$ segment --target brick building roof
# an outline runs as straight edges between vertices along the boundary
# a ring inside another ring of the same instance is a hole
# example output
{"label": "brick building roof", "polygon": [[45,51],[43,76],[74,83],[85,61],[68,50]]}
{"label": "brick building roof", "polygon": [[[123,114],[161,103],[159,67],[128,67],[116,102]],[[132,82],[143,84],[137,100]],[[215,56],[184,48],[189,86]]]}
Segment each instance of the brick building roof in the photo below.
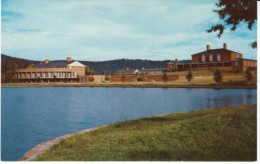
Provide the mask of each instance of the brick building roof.
{"label": "brick building roof", "polygon": [[235,58],[238,60],[243,60],[254,61],[258,61],[253,59],[240,58]]}
{"label": "brick building roof", "polygon": [[234,53],[241,54],[241,53],[233,51],[226,49],[223,48],[219,49],[212,49],[204,51],[191,55],[192,56],[194,56],[206,54],[218,54],[221,53],[219,54],[228,53]]}
{"label": "brick building roof", "polygon": [[67,67],[67,65],[72,63],[75,61],[66,62],[68,61],[50,61],[48,62],[50,63],[46,64],[43,62],[42,62],[39,64],[34,67],[36,68],[52,68],[63,67]]}

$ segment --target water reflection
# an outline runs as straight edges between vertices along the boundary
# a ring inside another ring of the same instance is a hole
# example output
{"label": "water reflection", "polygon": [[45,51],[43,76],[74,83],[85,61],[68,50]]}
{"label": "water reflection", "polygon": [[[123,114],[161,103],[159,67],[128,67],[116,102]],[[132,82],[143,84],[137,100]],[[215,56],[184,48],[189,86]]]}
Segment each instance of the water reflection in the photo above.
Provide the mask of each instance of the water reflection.
{"label": "water reflection", "polygon": [[238,95],[234,97],[228,97],[212,98],[207,98],[206,100],[207,104],[206,107],[210,108],[214,107],[223,106],[230,106],[239,104],[242,105],[250,104],[254,104],[256,100],[256,95],[252,95],[246,94],[248,95]]}

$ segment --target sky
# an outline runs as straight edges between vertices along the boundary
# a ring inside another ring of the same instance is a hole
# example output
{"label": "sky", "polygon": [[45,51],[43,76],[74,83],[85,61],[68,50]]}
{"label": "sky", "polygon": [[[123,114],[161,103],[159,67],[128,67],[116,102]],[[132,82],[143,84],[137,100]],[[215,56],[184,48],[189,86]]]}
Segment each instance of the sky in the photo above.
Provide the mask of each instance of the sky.
{"label": "sky", "polygon": [[71,56],[73,60],[96,61],[102,61],[120,59],[174,60],[176,58],[180,60],[191,59],[191,55],[206,50],[206,45],[210,45],[212,49],[223,47],[223,43],[227,43],[229,50],[235,51],[243,54],[243,57],[249,59],[257,59],[257,53],[256,49],[252,49],[249,44],[257,39],[257,32],[255,24],[252,31],[248,30],[246,25],[241,24],[235,32],[231,32],[228,28],[220,39],[216,37],[217,33],[206,33],[207,29],[219,22],[218,15],[212,11],[218,8],[214,5],[218,0],[2,0],[1,9],[2,24],[1,53],[11,56],[27,59],[36,60],[63,60]]}

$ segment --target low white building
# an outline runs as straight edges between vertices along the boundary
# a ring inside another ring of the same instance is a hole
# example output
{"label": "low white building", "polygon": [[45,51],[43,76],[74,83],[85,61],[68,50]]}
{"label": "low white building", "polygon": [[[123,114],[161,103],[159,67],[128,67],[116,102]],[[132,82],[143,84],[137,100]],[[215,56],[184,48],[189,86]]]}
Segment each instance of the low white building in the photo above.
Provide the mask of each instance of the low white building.
{"label": "low white building", "polygon": [[16,69],[13,73],[12,80],[19,82],[34,81],[38,81],[47,82],[59,79],[62,80],[67,80],[71,81],[75,80],[80,76],[86,75],[85,74],[85,65],[77,61],[72,61],[70,57],[68,57],[66,61],[53,61],[45,60],[45,61],[38,64],[33,68],[25,69]]}

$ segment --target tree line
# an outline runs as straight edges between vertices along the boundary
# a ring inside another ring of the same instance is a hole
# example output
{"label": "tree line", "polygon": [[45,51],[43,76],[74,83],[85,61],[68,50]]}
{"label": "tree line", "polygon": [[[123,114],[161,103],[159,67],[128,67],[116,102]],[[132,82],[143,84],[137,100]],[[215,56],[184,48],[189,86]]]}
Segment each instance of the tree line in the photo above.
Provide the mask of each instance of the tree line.
{"label": "tree line", "polygon": [[[213,77],[214,81],[218,83],[221,83],[223,80],[223,76],[221,71],[220,70],[216,70],[215,72],[214,70]],[[248,82],[249,82],[253,79],[253,75],[251,71],[247,70],[246,70],[244,74],[245,77]],[[193,79],[193,75],[191,70],[189,70],[186,76],[186,78],[189,82]]]}
{"label": "tree line", "polygon": [[6,60],[2,61],[1,66],[1,82],[8,82],[9,80],[12,76],[12,73],[16,70],[14,69],[19,69],[26,68],[27,66],[22,60],[18,59],[13,59],[15,60]]}

